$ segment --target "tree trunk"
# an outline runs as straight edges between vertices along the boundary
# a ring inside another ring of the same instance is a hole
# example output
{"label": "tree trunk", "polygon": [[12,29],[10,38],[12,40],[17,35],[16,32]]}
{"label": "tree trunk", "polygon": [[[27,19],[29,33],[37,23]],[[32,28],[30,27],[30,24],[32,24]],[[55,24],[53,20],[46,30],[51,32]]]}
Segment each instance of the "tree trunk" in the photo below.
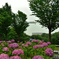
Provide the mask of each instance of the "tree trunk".
{"label": "tree trunk", "polygon": [[2,34],[0,34],[0,42],[1,40]]}
{"label": "tree trunk", "polygon": [[6,42],[7,40],[7,33],[6,35]]}
{"label": "tree trunk", "polygon": [[51,42],[51,27],[49,30],[49,42]]}
{"label": "tree trunk", "polygon": [[20,35],[18,35],[18,41],[20,41]]}

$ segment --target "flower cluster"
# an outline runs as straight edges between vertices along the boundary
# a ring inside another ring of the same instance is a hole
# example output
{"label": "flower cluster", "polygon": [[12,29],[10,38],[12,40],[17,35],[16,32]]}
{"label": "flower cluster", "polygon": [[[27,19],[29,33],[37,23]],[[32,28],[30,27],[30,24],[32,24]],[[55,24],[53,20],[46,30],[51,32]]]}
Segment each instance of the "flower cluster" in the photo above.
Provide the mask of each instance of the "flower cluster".
{"label": "flower cluster", "polygon": [[27,43],[26,45],[22,44],[22,48],[24,45],[24,47],[28,47]]}
{"label": "flower cluster", "polygon": [[7,43],[11,43],[11,41],[7,41]]}
{"label": "flower cluster", "polygon": [[20,46],[16,43],[11,43],[13,44],[9,44],[9,48],[18,48]]}
{"label": "flower cluster", "polygon": [[4,47],[4,44],[1,45]]}
{"label": "flower cluster", "polygon": [[43,46],[45,45],[34,45],[33,48],[36,49],[40,47],[41,48],[45,47]]}
{"label": "flower cluster", "polygon": [[1,44],[3,41],[0,41]]}
{"label": "flower cluster", "polygon": [[35,42],[39,42],[39,40],[32,39],[34,40],[31,41]]}
{"label": "flower cluster", "polygon": [[51,44],[51,42],[47,42],[47,44]]}
{"label": "flower cluster", "polygon": [[1,50],[8,51],[10,50],[6,47],[5,47]]}
{"label": "flower cluster", "polygon": [[36,49],[40,46],[37,45],[34,45],[33,48]]}
{"label": "flower cluster", "polygon": [[33,59],[44,59],[44,58],[38,55],[37,55],[32,58]]}
{"label": "flower cluster", "polygon": [[53,50],[49,48],[48,47],[45,51],[46,55],[50,56],[51,58],[53,55]]}
{"label": "flower cluster", "polygon": [[28,45],[32,45],[29,41],[25,44]]}
{"label": "flower cluster", "polygon": [[17,56],[14,56],[10,57],[10,59],[21,59],[21,57]]}
{"label": "flower cluster", "polygon": [[12,38],[11,42],[15,42],[14,38],[13,40]]}
{"label": "flower cluster", "polygon": [[40,41],[39,44],[41,44],[45,41]]}
{"label": "flower cluster", "polygon": [[19,55],[19,54],[23,55],[24,53],[22,49],[16,49],[12,52],[12,56],[14,54]]}
{"label": "flower cluster", "polygon": [[47,43],[42,43],[42,46],[43,44],[46,48],[48,45]]}
{"label": "flower cluster", "polygon": [[4,53],[0,54],[0,59],[9,59],[9,56],[6,54],[2,54]]}

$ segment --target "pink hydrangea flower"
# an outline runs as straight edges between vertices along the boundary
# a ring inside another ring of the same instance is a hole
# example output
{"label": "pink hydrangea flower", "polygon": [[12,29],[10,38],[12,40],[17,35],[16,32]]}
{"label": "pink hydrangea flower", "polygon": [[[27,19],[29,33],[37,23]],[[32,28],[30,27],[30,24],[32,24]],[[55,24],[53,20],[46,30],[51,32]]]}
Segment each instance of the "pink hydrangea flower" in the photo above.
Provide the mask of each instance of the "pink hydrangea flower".
{"label": "pink hydrangea flower", "polygon": [[24,45],[24,47],[28,47],[27,43],[26,45],[22,44],[22,48]]}
{"label": "pink hydrangea flower", "polygon": [[11,57],[9,58],[11,59],[23,59],[19,56],[13,56]]}
{"label": "pink hydrangea flower", "polygon": [[7,41],[7,43],[11,43],[11,41]]}
{"label": "pink hydrangea flower", "polygon": [[49,48],[48,47],[45,51],[46,55],[50,56],[51,58],[53,55],[53,50]]}
{"label": "pink hydrangea flower", "polygon": [[4,47],[4,43],[2,46]]}
{"label": "pink hydrangea flower", "polygon": [[40,46],[37,45],[34,45],[33,48],[36,49]]}
{"label": "pink hydrangea flower", "polygon": [[29,41],[25,44],[28,45],[32,45]]}
{"label": "pink hydrangea flower", "polygon": [[12,52],[12,56],[14,54],[19,55],[19,54],[23,55],[24,53],[22,49],[16,49]]}
{"label": "pink hydrangea flower", "polygon": [[39,40],[32,39],[34,40],[31,41],[35,42],[39,42]]}
{"label": "pink hydrangea flower", "polygon": [[14,38],[13,40],[12,38],[11,42],[15,42]]}
{"label": "pink hydrangea flower", "polygon": [[18,43],[20,42],[18,41],[17,41]]}
{"label": "pink hydrangea flower", "polygon": [[9,56],[6,54],[0,54],[0,59],[9,59]]}
{"label": "pink hydrangea flower", "polygon": [[48,45],[47,43],[42,43],[42,46],[43,44],[46,48]]}
{"label": "pink hydrangea flower", "polygon": [[23,41],[19,42],[22,43],[23,43]]}
{"label": "pink hydrangea flower", "polygon": [[6,47],[5,47],[1,50],[8,51],[10,50]]}
{"label": "pink hydrangea flower", "polygon": [[38,47],[43,48],[45,46],[43,45],[38,45]]}
{"label": "pink hydrangea flower", "polygon": [[9,44],[9,48],[18,48],[20,46],[16,43],[11,43],[13,44]]}
{"label": "pink hydrangea flower", "polygon": [[45,41],[40,41],[39,44],[41,44]]}
{"label": "pink hydrangea flower", "polygon": [[47,42],[47,44],[51,44],[51,42]]}
{"label": "pink hydrangea flower", "polygon": [[3,41],[0,41],[0,43],[3,43]]}
{"label": "pink hydrangea flower", "polygon": [[32,58],[33,59],[44,59],[44,58],[38,55],[37,55]]}

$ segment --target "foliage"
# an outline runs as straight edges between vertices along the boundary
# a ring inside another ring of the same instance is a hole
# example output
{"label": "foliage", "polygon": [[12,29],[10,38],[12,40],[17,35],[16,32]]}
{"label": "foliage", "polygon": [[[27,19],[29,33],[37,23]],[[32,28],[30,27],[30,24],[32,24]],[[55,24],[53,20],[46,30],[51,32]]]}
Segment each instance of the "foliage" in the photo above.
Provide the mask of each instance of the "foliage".
{"label": "foliage", "polygon": [[44,33],[40,36],[48,38],[49,37],[48,34]]}
{"label": "foliage", "polygon": [[30,36],[25,34],[26,33],[22,33],[21,38],[20,36],[20,41],[24,41],[22,42],[29,41],[30,40]]}
{"label": "foliage", "polygon": [[58,28],[59,26],[59,0],[28,0],[29,2],[30,8],[33,13],[33,15],[34,15],[40,19],[36,21],[38,22],[43,26],[47,27],[49,31],[49,41],[51,41],[51,32]]}
{"label": "foliage", "polygon": [[10,40],[15,39],[13,40],[17,41],[18,36],[13,27],[11,27],[10,31],[7,35],[7,39]]}
{"label": "foliage", "polygon": [[28,26],[28,23],[26,22],[27,16],[26,18],[26,14],[22,13],[24,12],[18,11],[18,14],[15,15],[14,13],[13,18],[13,24],[12,25],[16,32],[18,36],[18,41],[20,38],[21,34],[25,31]]}
{"label": "foliage", "polygon": [[[7,4],[9,3],[5,3],[5,5],[1,8],[0,9],[0,40],[9,40],[13,39],[17,40],[21,39],[19,38],[23,36],[22,35],[28,26],[28,23],[26,21],[27,17],[26,14],[22,13],[24,12],[18,11],[18,13],[16,14],[13,13],[10,5]],[[11,29],[10,31],[10,26],[11,26],[15,29]],[[26,39],[30,39],[28,38],[26,37]],[[24,39],[25,41],[25,36]]]}
{"label": "foliage", "polygon": [[59,32],[54,33],[52,35],[52,39],[51,43],[54,44],[58,44],[59,46]]}
{"label": "foliage", "polygon": [[[1,27],[0,32],[0,34],[2,37],[3,33],[4,33],[6,37],[5,39],[7,40],[7,34],[9,31],[9,26],[11,25],[12,21],[12,15],[11,6],[8,5],[8,3],[6,3],[5,6],[4,5],[1,9],[0,7],[0,29]],[[2,38],[0,36],[0,38],[1,40]]]}
{"label": "foliage", "polygon": [[42,40],[42,36],[40,35],[32,35],[31,38],[33,39],[37,39]]}

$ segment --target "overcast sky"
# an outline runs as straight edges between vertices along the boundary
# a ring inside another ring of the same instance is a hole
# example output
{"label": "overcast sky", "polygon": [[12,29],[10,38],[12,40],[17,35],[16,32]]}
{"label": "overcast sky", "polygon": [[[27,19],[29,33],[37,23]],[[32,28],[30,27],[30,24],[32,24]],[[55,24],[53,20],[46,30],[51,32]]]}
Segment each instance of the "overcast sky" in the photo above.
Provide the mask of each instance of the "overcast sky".
{"label": "overcast sky", "polygon": [[[26,0],[0,0],[0,9],[4,4],[5,6],[6,1],[10,6],[11,4],[11,8],[14,13],[17,13],[18,9],[19,10],[26,14],[27,16],[27,20],[30,20],[28,21],[33,20],[39,19],[38,18],[34,16],[30,16],[32,13],[29,7],[29,2]],[[25,32],[26,34],[31,35],[33,34],[31,33],[37,33],[35,32],[44,33],[48,33],[48,29],[44,27],[42,28],[43,27],[39,24],[37,23],[35,24],[29,24],[29,26]],[[52,33],[57,32],[59,31],[59,29],[57,29]]]}

